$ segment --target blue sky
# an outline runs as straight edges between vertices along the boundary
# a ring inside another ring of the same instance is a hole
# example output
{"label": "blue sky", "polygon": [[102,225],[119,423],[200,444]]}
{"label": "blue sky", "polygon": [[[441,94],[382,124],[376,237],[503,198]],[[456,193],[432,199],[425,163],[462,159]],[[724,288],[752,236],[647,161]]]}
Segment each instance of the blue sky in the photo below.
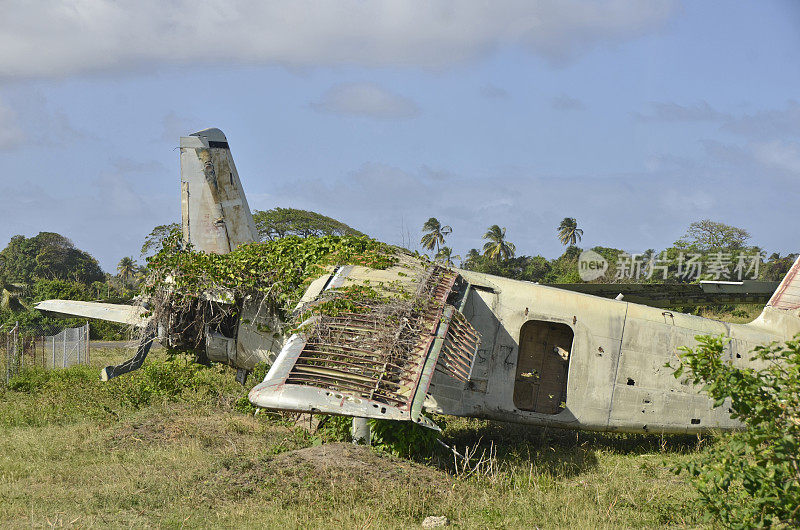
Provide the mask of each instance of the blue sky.
{"label": "blue sky", "polygon": [[422,223],[432,215],[453,227],[450,243],[458,254],[482,245],[481,236],[490,224],[504,225],[519,254],[560,255],[555,227],[564,216],[576,217],[585,231],[584,246],[607,245],[634,252],[667,246],[680,237],[692,221],[709,218],[746,228],[765,250],[785,253],[800,250],[797,226],[800,188],[800,4],[790,1],[745,2],[515,1],[257,2],[250,0],[211,3],[184,1],[124,3],[91,0],[68,2],[12,2],[0,28],[0,243],[19,233],[60,232],[97,257],[109,272],[123,255],[137,256],[143,239],[153,226],[179,218],[178,137],[212,125],[226,132],[251,208],[294,207],[319,210],[389,243],[418,242]]}

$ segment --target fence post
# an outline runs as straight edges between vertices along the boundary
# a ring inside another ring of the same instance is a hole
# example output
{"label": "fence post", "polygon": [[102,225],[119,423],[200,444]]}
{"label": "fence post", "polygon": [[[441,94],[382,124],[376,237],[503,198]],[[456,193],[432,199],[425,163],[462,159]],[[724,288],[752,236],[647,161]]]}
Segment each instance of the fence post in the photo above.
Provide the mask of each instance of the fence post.
{"label": "fence post", "polygon": [[19,333],[19,322],[17,321],[15,325],[14,331],[13,342],[14,362],[13,367],[13,375],[17,374],[19,370],[20,360],[21,355],[19,349],[20,344]]}
{"label": "fence post", "polygon": [[66,329],[62,331],[63,335],[63,339],[62,360],[62,368],[66,368],[66,358],[67,352],[66,348],[67,336]]}
{"label": "fence post", "polygon": [[89,321],[86,322],[85,339],[85,358],[84,363],[88,365],[90,364],[90,325]]}
{"label": "fence post", "polygon": [[10,382],[11,376],[18,372],[19,354],[18,334],[19,324],[17,321],[15,326],[6,336],[6,350],[7,356],[6,363],[6,385]]}

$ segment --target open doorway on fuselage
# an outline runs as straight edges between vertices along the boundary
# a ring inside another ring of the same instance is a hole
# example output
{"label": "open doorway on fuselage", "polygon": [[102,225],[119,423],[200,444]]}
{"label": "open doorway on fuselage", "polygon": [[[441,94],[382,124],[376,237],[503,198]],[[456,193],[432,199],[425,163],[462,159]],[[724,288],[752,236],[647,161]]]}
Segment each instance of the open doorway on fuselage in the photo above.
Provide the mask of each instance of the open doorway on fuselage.
{"label": "open doorway on fuselage", "polygon": [[555,414],[562,411],[566,402],[567,378],[570,355],[574,334],[572,329],[566,324],[535,320],[530,320],[523,325],[520,331],[519,350],[513,397],[515,406],[521,410],[547,414]]}

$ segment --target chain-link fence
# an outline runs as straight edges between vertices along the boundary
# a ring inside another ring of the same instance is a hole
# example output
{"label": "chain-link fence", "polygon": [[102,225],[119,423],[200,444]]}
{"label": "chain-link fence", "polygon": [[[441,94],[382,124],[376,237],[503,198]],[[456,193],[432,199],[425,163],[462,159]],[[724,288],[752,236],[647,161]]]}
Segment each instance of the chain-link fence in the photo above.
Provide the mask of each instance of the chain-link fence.
{"label": "chain-link fence", "polygon": [[77,328],[55,329],[51,326],[26,328],[17,323],[10,329],[0,330],[0,361],[3,365],[4,382],[6,383],[23,368],[29,366],[42,366],[49,369],[56,368],[65,368],[78,364],[88,364],[90,360],[89,337],[90,328],[88,322],[84,325]]}
{"label": "chain-link fence", "polygon": [[51,368],[65,368],[77,364],[89,364],[90,359],[89,346],[89,323],[81,327],[65,329],[55,335],[43,337],[43,342],[45,353],[44,366]]}

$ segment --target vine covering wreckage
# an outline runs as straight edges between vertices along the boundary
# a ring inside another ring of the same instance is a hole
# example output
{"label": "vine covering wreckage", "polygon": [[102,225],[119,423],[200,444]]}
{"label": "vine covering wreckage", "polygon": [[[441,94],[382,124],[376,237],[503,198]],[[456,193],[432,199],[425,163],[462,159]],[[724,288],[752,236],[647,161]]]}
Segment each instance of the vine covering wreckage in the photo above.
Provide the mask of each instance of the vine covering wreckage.
{"label": "vine covering wreckage", "polygon": [[[150,272],[144,291],[148,309],[146,316],[156,322],[167,322],[168,335],[165,341],[170,348],[198,353],[202,357],[208,356],[208,337],[234,337],[244,306],[256,308],[245,322],[256,322],[261,332],[280,336],[301,336],[303,345],[280,385],[325,389],[327,398],[342,399],[345,394],[365,400],[380,417],[390,409],[422,423],[422,404],[434,370],[448,373],[466,383],[479,339],[477,332],[449,302],[457,303],[462,284],[457,273],[408,252],[365,237],[346,236],[302,237],[243,245],[223,256],[183,248],[178,240],[168,241],[162,250],[148,261]],[[338,271],[355,267],[385,271],[385,278],[376,280],[349,275],[347,283],[334,281]],[[315,279],[328,276],[329,280],[315,300],[301,300]]]}

